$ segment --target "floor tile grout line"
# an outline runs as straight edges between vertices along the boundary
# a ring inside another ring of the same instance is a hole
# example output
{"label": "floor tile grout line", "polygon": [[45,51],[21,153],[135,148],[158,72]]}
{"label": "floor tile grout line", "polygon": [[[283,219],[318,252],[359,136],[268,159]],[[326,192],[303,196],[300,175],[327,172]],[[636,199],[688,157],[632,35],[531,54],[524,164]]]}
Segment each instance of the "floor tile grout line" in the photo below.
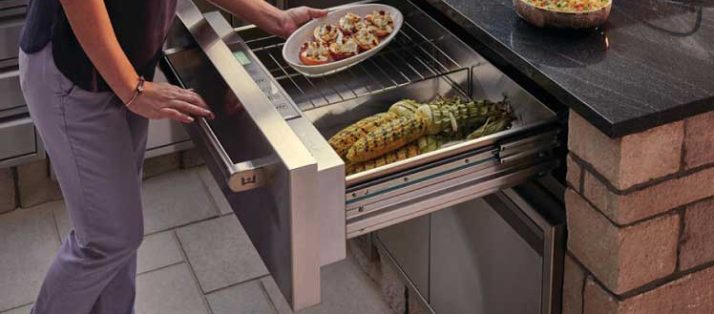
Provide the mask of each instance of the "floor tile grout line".
{"label": "floor tile grout line", "polygon": [[271,275],[268,275],[261,277],[258,279],[261,290],[266,297],[269,301],[272,307],[275,312],[276,313],[280,314],[280,312],[277,305],[275,300],[273,300],[273,299],[264,283],[263,279],[265,278],[269,278],[270,276]]}
{"label": "floor tile grout line", "polygon": [[15,310],[19,309],[26,306],[34,304],[34,302],[31,302],[29,303],[17,306],[0,311],[0,314],[2,314]]}
{"label": "floor tile grout line", "polygon": [[152,269],[141,272],[137,272],[136,276],[138,277],[139,276],[158,271],[162,270],[185,263],[185,261],[181,261],[169,264]]}
{"label": "floor tile grout line", "polygon": [[270,274],[267,274],[256,277],[254,277],[234,283],[221,287],[210,290],[211,291],[204,292],[205,295],[211,294],[225,290],[253,281],[262,279],[270,276]]}
{"label": "floor tile grout line", "polygon": [[209,314],[213,314],[213,311],[207,299],[206,295],[203,291],[203,288],[195,273],[190,261],[181,241],[180,236],[179,238],[178,233],[175,229],[172,233],[179,246],[179,249],[188,267],[190,273],[199,291],[198,291],[201,296],[203,302]]}
{"label": "floor tile grout line", "polygon": [[[219,216],[222,216],[221,210],[219,206],[218,205],[218,200],[216,200],[210,188],[200,172],[197,169],[196,173],[203,188],[205,193],[208,195],[215,210]],[[209,170],[209,174],[210,176],[210,172]]]}
{"label": "floor tile grout line", "polygon": [[196,224],[202,223],[205,222],[222,217],[223,216],[217,215],[212,215],[212,216],[193,221],[179,225],[169,227],[155,231],[149,232],[150,233],[145,233],[144,236],[145,237],[149,236],[168,231],[173,231]]}

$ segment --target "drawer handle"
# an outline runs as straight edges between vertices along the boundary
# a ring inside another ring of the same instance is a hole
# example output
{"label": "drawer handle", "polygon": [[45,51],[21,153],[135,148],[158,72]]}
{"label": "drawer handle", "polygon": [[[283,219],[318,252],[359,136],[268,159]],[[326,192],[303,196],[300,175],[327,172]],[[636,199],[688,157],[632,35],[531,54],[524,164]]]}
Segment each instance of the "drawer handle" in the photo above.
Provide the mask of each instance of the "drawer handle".
{"label": "drawer handle", "polygon": [[269,166],[275,164],[277,160],[275,156],[271,156],[237,163],[233,163],[230,157],[225,151],[205,118],[200,117],[196,120],[198,125],[201,130],[201,134],[204,140],[209,147],[209,152],[215,157],[219,163],[219,167],[225,178],[228,186],[233,192],[241,192],[250,190],[264,186],[268,181]]}
{"label": "drawer handle", "polygon": [[250,190],[264,186],[267,181],[268,173],[267,169],[268,169],[270,165],[275,164],[275,159],[271,157],[267,157],[254,160],[241,162],[233,165],[231,172],[228,179],[228,187],[234,192],[240,192]]}

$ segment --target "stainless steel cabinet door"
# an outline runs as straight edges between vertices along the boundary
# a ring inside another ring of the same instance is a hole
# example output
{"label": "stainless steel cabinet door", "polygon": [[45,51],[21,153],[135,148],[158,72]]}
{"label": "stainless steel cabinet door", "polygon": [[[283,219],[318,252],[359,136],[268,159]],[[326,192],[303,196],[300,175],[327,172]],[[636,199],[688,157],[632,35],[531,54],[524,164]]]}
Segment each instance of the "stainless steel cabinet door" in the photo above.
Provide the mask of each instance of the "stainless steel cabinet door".
{"label": "stainless steel cabinet door", "polygon": [[[430,303],[438,314],[463,313],[504,313],[543,314],[560,313],[560,286],[562,278],[563,241],[562,235],[564,220],[561,212],[554,209],[563,207],[549,201],[548,197],[530,183],[522,186],[463,203],[432,215],[431,226],[430,290]],[[536,197],[547,202],[530,205]],[[525,196],[536,196],[527,201]],[[537,210],[531,206],[539,206]]]}
{"label": "stainless steel cabinet door", "polygon": [[438,314],[472,313],[476,314],[503,313],[535,314],[540,312],[540,289],[542,257],[481,198],[455,206],[451,209],[432,214],[431,289],[432,293],[431,304]]}

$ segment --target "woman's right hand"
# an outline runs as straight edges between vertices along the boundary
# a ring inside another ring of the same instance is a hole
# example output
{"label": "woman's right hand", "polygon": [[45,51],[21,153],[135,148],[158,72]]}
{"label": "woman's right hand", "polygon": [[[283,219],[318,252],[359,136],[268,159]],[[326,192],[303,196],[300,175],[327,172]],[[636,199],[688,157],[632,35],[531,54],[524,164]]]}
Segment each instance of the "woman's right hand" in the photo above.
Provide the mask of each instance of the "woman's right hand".
{"label": "woman's right hand", "polygon": [[144,91],[136,97],[134,101],[127,106],[129,110],[138,115],[151,119],[160,119],[167,118],[184,123],[190,123],[194,121],[194,117],[205,117],[211,119],[215,117],[205,102],[198,94],[191,90],[179,88],[179,87],[165,83],[155,83],[146,81],[144,84]]}

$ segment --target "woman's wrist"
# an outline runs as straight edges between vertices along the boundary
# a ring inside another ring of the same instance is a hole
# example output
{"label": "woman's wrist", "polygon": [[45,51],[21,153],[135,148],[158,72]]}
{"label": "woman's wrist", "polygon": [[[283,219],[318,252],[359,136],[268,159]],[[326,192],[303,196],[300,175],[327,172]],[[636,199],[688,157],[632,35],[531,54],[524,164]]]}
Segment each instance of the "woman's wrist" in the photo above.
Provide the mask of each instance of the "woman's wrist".
{"label": "woman's wrist", "polygon": [[138,75],[135,75],[133,79],[126,79],[122,80],[119,87],[114,90],[116,95],[124,104],[128,104],[137,92],[137,87],[142,78]]}

